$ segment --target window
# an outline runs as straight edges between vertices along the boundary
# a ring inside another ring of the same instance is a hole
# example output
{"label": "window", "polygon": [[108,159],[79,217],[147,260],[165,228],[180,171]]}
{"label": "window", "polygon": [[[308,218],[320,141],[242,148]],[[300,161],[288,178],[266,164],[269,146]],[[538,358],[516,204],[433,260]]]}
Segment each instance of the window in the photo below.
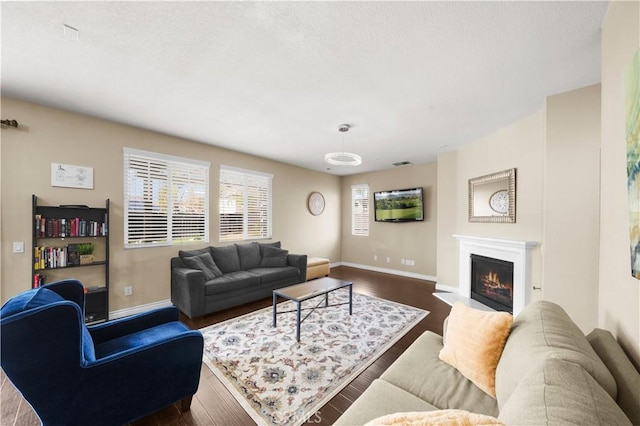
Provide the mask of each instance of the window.
{"label": "window", "polygon": [[220,233],[219,237],[220,241],[234,241],[256,239],[266,239],[271,238],[272,196],[272,175],[253,171],[239,169],[221,165],[220,172],[219,223]]}
{"label": "window", "polygon": [[209,242],[209,163],[138,150],[124,148],[124,228],[125,248],[160,246],[196,242]]}
{"label": "window", "polygon": [[367,184],[360,184],[358,185],[352,185],[352,235],[365,236],[369,236],[369,200],[368,198],[369,188]]}

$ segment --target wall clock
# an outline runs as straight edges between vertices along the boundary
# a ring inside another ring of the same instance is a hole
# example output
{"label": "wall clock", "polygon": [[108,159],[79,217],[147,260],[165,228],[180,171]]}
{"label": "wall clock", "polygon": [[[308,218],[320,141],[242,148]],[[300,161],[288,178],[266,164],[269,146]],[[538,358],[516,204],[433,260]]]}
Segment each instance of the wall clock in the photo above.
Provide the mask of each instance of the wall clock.
{"label": "wall clock", "polygon": [[318,192],[312,192],[308,199],[308,208],[311,214],[316,216],[321,214],[324,210],[325,206],[325,202],[324,198],[322,194]]}
{"label": "wall clock", "polygon": [[497,213],[504,214],[508,213],[509,207],[509,198],[507,190],[500,190],[491,195],[489,202],[491,209]]}

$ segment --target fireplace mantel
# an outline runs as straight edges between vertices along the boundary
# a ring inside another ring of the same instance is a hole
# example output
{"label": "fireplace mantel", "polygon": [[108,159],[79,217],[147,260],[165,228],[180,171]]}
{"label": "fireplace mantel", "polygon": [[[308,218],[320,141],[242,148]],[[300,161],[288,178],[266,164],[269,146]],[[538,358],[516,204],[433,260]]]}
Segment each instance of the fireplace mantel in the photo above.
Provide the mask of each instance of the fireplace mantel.
{"label": "fireplace mantel", "polygon": [[461,235],[453,235],[459,242],[459,296],[463,298],[470,298],[471,290],[471,264],[470,255],[475,254],[502,260],[513,262],[514,268],[513,285],[514,289],[513,298],[513,314],[516,315],[531,301],[530,262],[532,248],[536,247],[539,243],[532,241],[520,241]]}

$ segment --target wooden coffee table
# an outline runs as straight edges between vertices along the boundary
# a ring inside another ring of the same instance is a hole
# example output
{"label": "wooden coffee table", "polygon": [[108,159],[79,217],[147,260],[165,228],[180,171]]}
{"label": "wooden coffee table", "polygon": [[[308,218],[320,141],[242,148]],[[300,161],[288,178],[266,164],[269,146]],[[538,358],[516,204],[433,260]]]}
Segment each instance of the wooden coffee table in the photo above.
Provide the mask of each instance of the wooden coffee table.
{"label": "wooden coffee table", "polygon": [[[299,284],[274,290],[273,291],[273,327],[277,326],[277,314],[296,312],[296,340],[300,342],[300,325],[314,310],[320,307],[324,303],[324,307],[335,306],[349,304],[349,315],[352,315],[352,282],[326,277]],[[348,288],[349,294],[349,301],[344,303],[338,303],[329,305],[328,298],[329,293],[344,288]],[[305,317],[301,319],[302,303],[301,302],[324,295],[324,300],[320,300],[318,304],[312,307]],[[277,312],[277,298],[278,296],[296,303],[296,309]]]}

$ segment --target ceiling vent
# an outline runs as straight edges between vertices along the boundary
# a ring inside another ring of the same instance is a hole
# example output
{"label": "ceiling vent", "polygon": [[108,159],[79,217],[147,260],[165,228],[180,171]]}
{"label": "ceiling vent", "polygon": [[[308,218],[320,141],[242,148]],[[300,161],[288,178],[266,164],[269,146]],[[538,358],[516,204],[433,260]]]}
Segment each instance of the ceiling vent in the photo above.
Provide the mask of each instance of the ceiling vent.
{"label": "ceiling vent", "polygon": [[409,161],[402,161],[400,162],[392,163],[393,166],[397,167],[409,165],[413,164]]}

